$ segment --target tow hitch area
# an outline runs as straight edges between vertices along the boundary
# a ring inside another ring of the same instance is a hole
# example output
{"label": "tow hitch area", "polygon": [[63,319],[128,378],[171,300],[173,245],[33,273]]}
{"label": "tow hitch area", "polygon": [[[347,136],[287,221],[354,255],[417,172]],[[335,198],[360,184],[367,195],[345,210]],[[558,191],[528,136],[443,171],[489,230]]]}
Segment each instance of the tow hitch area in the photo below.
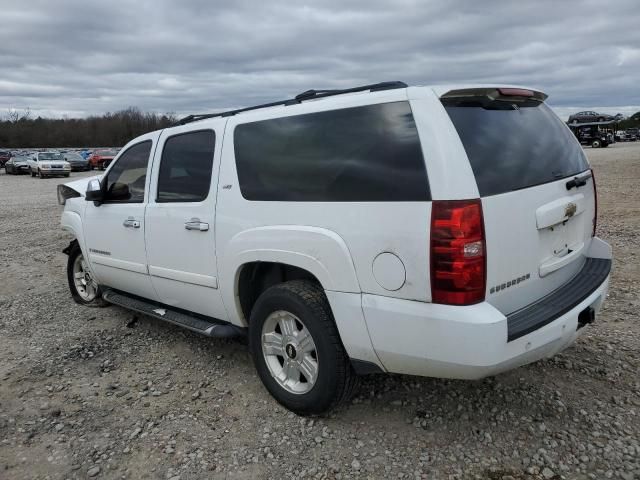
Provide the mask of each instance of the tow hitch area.
{"label": "tow hitch area", "polygon": [[585,326],[585,325],[593,323],[595,320],[595,309],[590,306],[585,309],[579,314],[578,319],[578,323],[577,330]]}

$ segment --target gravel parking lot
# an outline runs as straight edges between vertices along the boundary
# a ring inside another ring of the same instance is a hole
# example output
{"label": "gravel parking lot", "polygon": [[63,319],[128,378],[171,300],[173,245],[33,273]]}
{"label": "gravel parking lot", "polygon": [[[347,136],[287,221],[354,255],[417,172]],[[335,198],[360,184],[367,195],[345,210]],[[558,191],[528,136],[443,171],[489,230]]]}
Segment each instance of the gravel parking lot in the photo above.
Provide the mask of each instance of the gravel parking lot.
{"label": "gravel parking lot", "polygon": [[576,345],[557,357],[482,381],[464,382],[401,376],[373,376],[364,380],[353,403],[323,418],[305,419],[285,411],[268,395],[256,375],[246,347],[239,341],[212,340],[115,307],[93,309],[80,307],[71,300],[66,284],[64,248],[70,239],[58,228],[61,208],[56,202],[56,186],[62,180],[0,175],[0,479],[125,478],[197,479],[306,478],[555,479],[640,479],[640,326],[638,320],[640,281],[640,142],[586,150],[596,174],[599,197],[599,235],[614,246],[615,263],[609,298],[595,325],[588,328]]}

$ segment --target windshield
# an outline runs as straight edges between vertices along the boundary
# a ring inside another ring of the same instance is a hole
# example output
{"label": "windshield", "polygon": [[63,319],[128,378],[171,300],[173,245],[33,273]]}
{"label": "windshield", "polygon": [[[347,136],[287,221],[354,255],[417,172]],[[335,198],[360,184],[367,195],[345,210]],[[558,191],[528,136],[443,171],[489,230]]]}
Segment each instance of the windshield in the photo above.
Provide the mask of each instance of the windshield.
{"label": "windshield", "polygon": [[571,132],[546,104],[533,100],[513,102],[502,100],[490,100],[486,97],[460,97],[441,99],[462,141],[474,173],[481,196],[494,195],[550,182],[576,174],[587,169],[588,165],[581,147]]}
{"label": "windshield", "polygon": [[38,160],[42,161],[59,160],[64,160],[62,154],[55,152],[45,152],[43,153],[39,153],[38,156]]}

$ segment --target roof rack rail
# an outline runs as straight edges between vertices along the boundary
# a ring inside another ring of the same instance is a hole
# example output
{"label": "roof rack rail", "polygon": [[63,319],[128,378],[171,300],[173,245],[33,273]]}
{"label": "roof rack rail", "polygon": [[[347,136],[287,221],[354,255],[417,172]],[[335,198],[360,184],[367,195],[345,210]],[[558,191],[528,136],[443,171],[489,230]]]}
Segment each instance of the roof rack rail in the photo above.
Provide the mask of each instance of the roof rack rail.
{"label": "roof rack rail", "polygon": [[283,100],[239,109],[222,112],[205,114],[195,114],[187,116],[177,121],[174,125],[183,125],[200,120],[217,117],[225,117],[248,111],[271,107],[275,106],[299,104],[303,101],[308,100],[343,94],[367,91],[378,91],[396,89],[409,87],[406,83],[399,81],[388,81],[345,89],[317,90],[311,89],[297,95],[292,99]]}

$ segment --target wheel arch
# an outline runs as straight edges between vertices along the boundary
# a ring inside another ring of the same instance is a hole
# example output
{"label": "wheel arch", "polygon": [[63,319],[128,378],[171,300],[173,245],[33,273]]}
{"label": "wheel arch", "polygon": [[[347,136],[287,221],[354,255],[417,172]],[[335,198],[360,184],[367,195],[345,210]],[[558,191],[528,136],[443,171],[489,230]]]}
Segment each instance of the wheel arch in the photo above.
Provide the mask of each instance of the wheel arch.
{"label": "wheel arch", "polygon": [[239,294],[249,279],[245,277],[248,268],[255,269],[259,264],[276,265],[285,272],[285,280],[289,274],[296,278],[307,278],[316,281],[326,290],[357,293],[361,291],[352,258],[344,240],[337,233],[322,228],[306,226],[283,226],[258,227],[241,232],[233,237],[225,247],[225,252],[219,264],[221,277],[234,280],[221,283],[223,299],[232,322],[245,326],[249,323]]}
{"label": "wheel arch", "polygon": [[85,258],[89,261],[88,253],[85,245],[82,226],[82,220],[80,216],[77,212],[64,210],[62,214],[61,219],[61,228],[65,231],[71,234],[74,238],[70,243],[70,247],[73,242],[77,242]]}

